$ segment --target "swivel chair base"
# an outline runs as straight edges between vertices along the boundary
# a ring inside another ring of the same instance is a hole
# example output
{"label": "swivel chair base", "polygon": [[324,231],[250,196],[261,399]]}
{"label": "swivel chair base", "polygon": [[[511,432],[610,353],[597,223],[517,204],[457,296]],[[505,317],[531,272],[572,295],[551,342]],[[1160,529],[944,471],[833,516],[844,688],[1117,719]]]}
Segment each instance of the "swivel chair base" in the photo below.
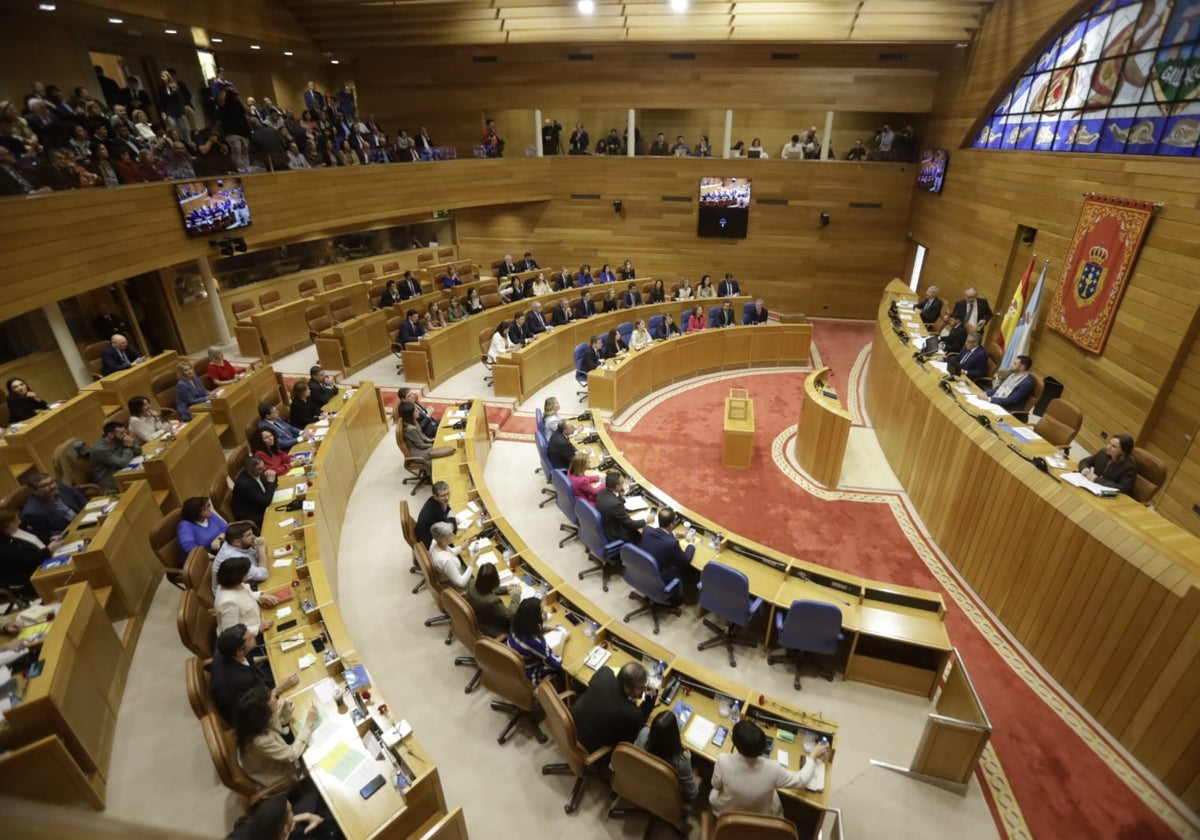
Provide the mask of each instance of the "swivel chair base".
{"label": "swivel chair base", "polygon": [[730,667],[736,667],[736,660],[734,654],[734,645],[742,645],[748,647],[754,647],[758,644],[751,640],[738,637],[735,633],[742,628],[731,622],[727,623],[726,627],[722,628],[705,617],[702,621],[704,625],[719,634],[697,645],[697,650],[702,651],[722,644],[726,646],[728,654]]}
{"label": "swivel chair base", "polygon": [[533,726],[534,736],[538,742],[543,744],[548,742],[549,738],[537,725],[533,711],[526,711],[513,704],[497,700],[492,700],[490,705],[493,710],[505,712],[511,714],[511,718],[497,740],[502,746],[510,739],[518,724],[524,719],[528,719]]}
{"label": "swivel chair base", "polygon": [[681,608],[659,603],[637,592],[629,592],[629,598],[639,602],[643,605],[624,616],[623,621],[628,623],[631,618],[650,613],[654,623],[653,633],[658,635],[660,631],[659,620],[659,612],[666,612],[677,616],[681,616]]}
{"label": "swivel chair base", "polygon": [[607,811],[606,816],[610,818],[615,817],[619,818],[637,814],[646,814],[648,818],[647,824],[642,836],[643,840],[647,840],[652,836],[655,825],[659,823],[669,826],[677,832],[681,837],[686,838],[690,835],[686,817],[683,825],[675,825],[641,808],[630,805],[620,806],[615,804]]}
{"label": "swivel chair base", "polygon": [[[794,690],[801,690],[801,667],[807,657],[817,655],[783,648],[777,648],[769,651],[767,659],[769,665],[790,659],[794,660],[795,665]],[[832,681],[834,676],[833,670],[816,661],[817,668],[827,681]]]}
{"label": "swivel chair base", "polygon": [[548,497],[539,503],[538,508],[543,508],[557,499],[557,491],[552,487],[546,486],[541,488],[541,492]]}
{"label": "swivel chair base", "polygon": [[473,667],[476,669],[474,674],[464,689],[464,693],[472,693],[477,686],[482,676],[482,670],[478,668],[477,660],[472,656],[460,656],[455,658],[454,663],[457,666],[462,666]]}
{"label": "swivel chair base", "polygon": [[594,568],[587,569],[578,573],[578,579],[582,580],[591,575],[599,573],[602,574],[602,590],[607,593],[609,589],[608,585],[609,580],[613,575],[620,574],[621,568],[618,563],[609,561],[603,561],[593,557],[589,553],[588,558],[592,563],[596,564]]}
{"label": "swivel chair base", "polygon": [[[569,799],[564,805],[564,813],[571,814],[577,809],[579,800],[588,778],[587,771],[576,776]],[[542,766],[542,775],[574,775],[572,768],[566,763],[550,763]]]}
{"label": "swivel chair base", "polygon": [[560,531],[568,531],[568,535],[558,542],[561,549],[565,544],[575,539],[579,539],[578,534],[578,527],[564,523],[560,523]]}

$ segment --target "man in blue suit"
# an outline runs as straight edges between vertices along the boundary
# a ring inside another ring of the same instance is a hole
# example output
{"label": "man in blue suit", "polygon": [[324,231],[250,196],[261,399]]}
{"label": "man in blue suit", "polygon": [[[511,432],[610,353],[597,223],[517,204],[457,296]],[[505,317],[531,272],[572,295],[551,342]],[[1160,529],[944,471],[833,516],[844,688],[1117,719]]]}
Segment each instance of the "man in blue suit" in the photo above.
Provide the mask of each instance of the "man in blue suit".
{"label": "man in blue suit", "polygon": [[1010,412],[1023,409],[1030,396],[1034,393],[1036,383],[1033,377],[1029,372],[1032,366],[1032,360],[1030,356],[1020,355],[1012,369],[999,385],[990,389],[985,392],[992,403],[999,405]]}
{"label": "man in blue suit", "polygon": [[725,297],[736,296],[740,294],[740,287],[733,274],[727,272],[723,281],[719,283],[717,295],[720,297]]}
{"label": "man in blue suit", "polygon": [[744,313],[742,321],[743,325],[760,324],[767,323],[769,314],[762,298],[759,298],[752,307],[747,307]]}
{"label": "man in blue suit", "polygon": [[630,282],[623,296],[623,304],[626,309],[643,305],[643,297],[636,287],[636,283]]}
{"label": "man in blue suit", "polygon": [[75,488],[64,484],[43,473],[34,472],[25,477],[25,483],[32,491],[21,512],[22,523],[46,543],[51,537],[63,533],[86,503],[86,497]]}
{"label": "man in blue suit", "polygon": [[419,321],[419,312],[415,309],[409,309],[406,314],[406,319],[401,324],[398,331],[399,342],[402,347],[406,346],[410,343],[416,342],[425,334],[425,330]]}
{"label": "man in blue suit", "polygon": [[643,529],[640,547],[652,556],[656,561],[665,582],[682,577],[690,568],[695,549],[694,545],[690,544],[683,550],[671,529],[677,524],[677,516],[672,509],[665,507],[658,511],[658,528],[648,524]]}
{"label": "man in blue suit", "polygon": [[986,377],[988,373],[988,355],[981,347],[980,334],[972,333],[967,337],[964,349],[959,356],[959,362],[965,375],[973,381]]}
{"label": "man in blue suit", "polygon": [[736,323],[735,314],[732,308],[732,302],[729,300],[725,300],[722,305],[721,309],[714,314],[710,322],[710,326],[722,328],[732,326]]}
{"label": "man in blue suit", "polygon": [[104,348],[101,356],[102,366],[102,374],[106,376],[112,373],[131,368],[133,364],[141,360],[142,356],[130,345],[128,339],[122,334],[116,333],[111,336],[110,344]]}

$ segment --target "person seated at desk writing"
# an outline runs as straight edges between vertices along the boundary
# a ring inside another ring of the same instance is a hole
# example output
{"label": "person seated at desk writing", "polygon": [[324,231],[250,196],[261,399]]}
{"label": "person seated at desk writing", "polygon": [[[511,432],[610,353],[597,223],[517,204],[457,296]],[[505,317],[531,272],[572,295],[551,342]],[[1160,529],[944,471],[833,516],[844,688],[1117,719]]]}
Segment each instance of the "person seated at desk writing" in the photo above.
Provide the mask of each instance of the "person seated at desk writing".
{"label": "person seated at desk writing", "polygon": [[580,298],[576,305],[576,316],[579,318],[587,318],[596,314],[596,306],[593,300],[590,292],[585,289],[580,294]]}
{"label": "person seated at desk writing", "polygon": [[605,292],[601,302],[600,312],[605,313],[618,311],[621,307],[617,294],[616,289],[610,286]]}
{"label": "person seated at desk writing", "polygon": [[277,474],[267,470],[262,461],[256,457],[250,456],[245,459],[243,468],[235,480],[231,495],[231,509],[235,520],[247,520],[261,529],[264,515],[272,500],[277,488]]}
{"label": "person seated at desk writing", "polygon": [[449,485],[444,481],[437,481],[432,486],[432,495],[424,503],[418,515],[415,526],[415,535],[417,542],[428,547],[432,540],[432,528],[435,523],[442,522],[448,525],[453,533],[457,533],[457,521],[452,512],[450,504],[451,492]]}
{"label": "person seated at desk writing", "polygon": [[526,344],[534,339],[535,334],[530,332],[527,325],[528,321],[525,311],[518,311],[515,315],[509,327],[508,334],[509,343],[514,347],[522,347]]}
{"label": "person seated at desk writing", "polygon": [[941,316],[942,304],[940,297],[940,288],[934,284],[926,289],[924,300],[913,304],[913,308],[918,311],[921,321],[927,325],[932,325]]}
{"label": "person seated at desk writing", "polygon": [[177,526],[177,536],[180,546],[180,565],[181,567],[192,550],[201,546],[211,555],[215,555],[225,542],[228,523],[214,510],[210,499],[201,496],[187,498],[180,507],[180,520]]}
{"label": "person seated at desk writing", "polygon": [[142,453],[141,446],[135,442],[125,425],[116,421],[110,421],[104,424],[101,439],[91,448],[91,460],[93,472],[93,481],[101,487],[109,490],[116,491],[115,473],[127,467],[133,459]]}
{"label": "person seated at desk writing", "polygon": [[579,740],[590,753],[607,746],[612,747],[622,742],[634,742],[654,707],[657,694],[647,689],[648,674],[641,662],[627,662],[615,675],[611,668],[601,667],[592,677],[584,694],[572,706],[571,713]]}
{"label": "person seated at desk writing", "polygon": [[402,278],[397,287],[400,301],[404,301],[422,294],[422,289],[412,270],[406,270]]}
{"label": "person seated at desk writing", "polygon": [[502,320],[495,329],[491,337],[487,354],[488,361],[493,363],[498,359],[500,355],[507,353],[514,349],[509,337],[510,322],[506,320]]}
{"label": "person seated at desk writing", "polygon": [[217,619],[217,634],[221,633],[226,628],[241,623],[256,636],[272,627],[273,621],[262,617],[261,607],[274,607],[277,602],[272,595],[250,589],[248,578],[252,568],[250,560],[243,556],[231,556],[218,567],[214,566],[217,589],[214,600],[214,609]]}
{"label": "person seated at desk writing", "polygon": [[206,373],[210,380],[217,386],[226,385],[233,382],[244,372],[245,368],[240,368],[225,359],[223,349],[215,344],[207,348],[207,356],[209,360]]}
{"label": "person seated at desk writing", "polygon": [[667,339],[673,336],[680,336],[681,332],[671,313],[665,313],[659,328],[658,333],[655,337],[661,339]]}
{"label": "person seated at desk writing", "polygon": [[413,388],[401,387],[397,393],[399,402],[408,402],[414,405],[421,430],[425,435],[431,438],[436,436],[439,421],[419,402],[419,391]]}
{"label": "person seated at desk writing", "polygon": [[973,382],[988,376],[989,360],[987,354],[980,346],[981,341],[979,333],[973,333],[967,336],[965,347],[957,357],[963,373]]}
{"label": "person seated at desk writing", "polygon": [[634,328],[630,337],[630,348],[636,352],[650,346],[653,340],[648,331],[645,319],[640,318],[635,321]]}
{"label": "person seated at desk writing", "polygon": [[141,361],[142,357],[129,343],[128,339],[122,333],[116,333],[111,336],[110,344],[103,349],[101,357],[101,373],[106,376],[119,371],[129,369],[135,364]]}
{"label": "person seated at desk writing", "polygon": [[289,421],[292,425],[302,429],[321,417],[320,406],[316,405],[312,398],[312,390],[308,382],[303,380],[298,380],[292,385],[289,410]]}
{"label": "person seated at desk writing", "polygon": [[760,324],[768,323],[769,315],[768,309],[765,306],[763,299],[756,299],[755,307],[743,315],[742,323],[745,325]]}
{"label": "person seated at desk writing", "polygon": [[550,284],[546,279],[543,272],[539,272],[535,278],[531,287],[531,293],[535,296],[547,294],[551,293],[552,289]]}
{"label": "person seated at desk writing", "polygon": [[455,323],[466,319],[468,314],[457,294],[453,294],[448,302],[446,312],[446,320],[450,323]]}
{"label": "person seated at desk writing", "polygon": [[964,292],[964,299],[957,301],[953,308],[953,313],[959,320],[963,322],[969,331],[982,331],[983,326],[991,319],[993,314],[987,300],[979,297],[975,288],[969,286]]}
{"label": "person seated at desk writing", "polygon": [[468,291],[464,301],[464,307],[469,315],[474,315],[482,313],[485,308],[479,296],[477,288],[473,287]]}
{"label": "person seated at desk writing", "polygon": [[602,353],[604,359],[614,359],[627,352],[629,348],[627,344],[622,339],[618,330],[614,328],[609,331],[606,338],[605,337]]}
{"label": "person seated at desk writing", "polygon": [[596,278],[597,283],[603,284],[610,283],[615,283],[617,280],[617,276],[612,270],[610,265],[606,263],[602,265],[602,267]]}
{"label": "person seated at desk writing", "polygon": [[501,637],[509,632],[515,610],[519,606],[521,586],[515,581],[506,589],[511,599],[506,606],[499,594],[504,591],[500,586],[499,574],[494,563],[483,563],[467,586],[464,594],[467,601],[473,609],[480,634],[491,637]]}
{"label": "person seated at desk writing", "polygon": [[431,561],[439,582],[444,586],[449,586],[459,590],[464,590],[470,580],[470,571],[463,563],[460,556],[463,548],[451,545],[456,531],[446,521],[434,522],[430,528],[431,540],[428,547]]}
{"label": "person seated at desk writing", "polygon": [[689,544],[684,550],[672,530],[678,522],[677,514],[670,508],[664,507],[657,512],[657,528],[647,523],[642,531],[640,547],[656,559],[660,571],[665,581],[684,577],[691,569],[691,562],[695,552],[695,544]]}
{"label": "person seated at desk writing", "polygon": [[672,299],[678,301],[692,300],[695,296],[695,291],[691,285],[689,278],[685,276],[681,278],[677,288],[673,294]]}
{"label": "person seated at desk writing", "polygon": [[627,288],[622,297],[622,302],[625,308],[631,308],[643,305],[643,298],[637,287],[635,282],[629,282]]}
{"label": "person seated at desk writing", "polygon": [[261,403],[258,408],[259,420],[258,429],[270,429],[275,435],[276,441],[282,450],[288,451],[304,438],[309,439],[303,430],[292,425],[281,419],[278,406],[265,403]]}
{"label": "person seated at desk writing", "polygon": [[699,781],[693,769],[691,752],[683,748],[677,715],[669,710],[663,710],[656,715],[650,725],[642,727],[633,743],[638,747],[670,764],[674,769],[680,780],[683,798],[686,803],[695,800],[699,793]]}
{"label": "person seated at desk writing", "polygon": [[[310,377],[308,381],[311,402],[318,407],[322,407],[338,395],[338,389],[333,374],[327,372],[319,365],[315,365],[310,368]],[[293,422],[292,425],[303,428],[303,424]]]}
{"label": "person seated at desk writing", "polygon": [[643,523],[634,521],[625,506],[624,475],[614,470],[608,472],[605,477],[605,488],[598,492],[596,506],[601,516],[602,531],[609,540],[622,540],[636,544],[641,542]]}
{"label": "person seated at desk writing", "polygon": [[1132,456],[1134,441],[1130,435],[1122,433],[1110,436],[1105,447],[1094,454],[1079,461],[1079,472],[1087,479],[1101,485],[1116,488],[1126,495],[1132,495],[1138,474],[1137,465]]}
{"label": "person seated at desk writing", "polygon": [[62,542],[61,538],[53,538],[46,544],[34,534],[22,529],[18,511],[0,507],[0,587],[10,590],[20,598],[30,600],[37,596],[30,582],[32,576],[43,562],[49,558]]}
{"label": "person seated at desk writing", "polygon": [[691,317],[687,319],[687,326],[686,333],[692,333],[702,331],[707,328],[707,319],[705,313],[705,309],[702,304],[698,304],[691,312]]}
{"label": "person seated at desk writing", "polygon": [[22,378],[11,378],[6,382],[7,398],[7,406],[9,410],[9,422],[23,422],[35,416],[37,412],[49,409],[49,404],[34,392]]}
{"label": "person seated at desk writing", "polygon": [[34,471],[24,475],[24,483],[31,492],[21,511],[21,518],[25,528],[45,542],[64,532],[87,503],[86,497],[77,489],[63,483],[44,473]]}
{"label": "person seated at desk writing", "polygon": [[570,439],[575,430],[574,424],[570,420],[563,418],[558,424],[549,437],[547,450],[548,458],[553,468],[567,470],[576,454],[576,450]]}
{"label": "person seated at desk writing", "polygon": [[239,763],[246,774],[264,786],[286,781],[295,784],[304,779],[304,773],[299,763],[319,722],[319,713],[315,705],[310,707],[302,724],[289,744],[288,737],[292,735],[287,718],[283,713],[285,704],[264,686],[256,686],[245,693],[239,700],[234,717]]}
{"label": "person seated at desk writing", "polygon": [[402,347],[406,347],[410,344],[418,342],[426,333],[426,328],[420,323],[420,313],[415,309],[409,309],[406,314],[406,318],[400,325],[398,332],[399,343]]}
{"label": "person seated at desk writing", "polygon": [[564,632],[558,635],[558,643],[552,647],[546,637],[547,629],[544,625],[544,615],[541,598],[532,597],[523,599],[513,614],[506,645],[523,658],[527,677],[535,686],[545,678],[554,676],[562,671],[562,648],[568,635]]}
{"label": "person seated at desk writing", "polygon": [[450,289],[456,286],[462,285],[462,281],[455,266],[450,265],[441,279],[443,289]]}
{"label": "person seated at desk writing", "polygon": [[191,406],[207,403],[210,399],[210,394],[194,371],[190,362],[180,362],[177,366],[176,401],[176,412],[182,421],[188,422],[192,419]]}
{"label": "person seated at desk writing", "polygon": [[779,816],[783,816],[782,804],[777,793],[778,788],[803,788],[812,780],[818,762],[828,754],[828,744],[818,744],[804,761],[799,771],[790,771],[770,756],[763,755],[766,745],[766,736],[755,724],[747,720],[739,720],[732,728],[733,752],[719,755],[714,767],[709,801],[714,817],[730,812],[744,812]]}
{"label": "person seated at desk writing", "polygon": [[601,477],[597,474],[589,471],[590,458],[587,452],[577,452],[571,459],[568,469],[568,479],[575,497],[584,499],[593,505],[596,505],[597,495],[603,484]]}
{"label": "person seated at desk writing", "polygon": [[943,352],[947,354],[959,353],[965,345],[967,334],[967,328],[957,316],[950,314],[946,319],[941,335],[940,342]]}
{"label": "person seated at desk writing", "polygon": [[234,723],[238,703],[245,693],[259,685],[268,689],[276,699],[299,684],[299,674],[293,674],[277,685],[268,667],[259,665],[251,656],[257,644],[255,635],[243,624],[233,624],[218,635],[210,670],[210,693],[221,717],[230,725]]}
{"label": "person seated at desk writing", "polygon": [[1034,378],[1029,373],[1032,366],[1032,358],[1025,355],[1020,355],[1012,369],[1000,384],[990,389],[985,392],[991,402],[1004,408],[1010,412],[1023,409],[1030,396],[1034,393],[1036,385]]}
{"label": "person seated at desk writing", "polygon": [[292,457],[279,447],[272,430],[265,428],[258,428],[249,440],[251,453],[261,460],[266,468],[278,475],[285,475],[292,468]]}

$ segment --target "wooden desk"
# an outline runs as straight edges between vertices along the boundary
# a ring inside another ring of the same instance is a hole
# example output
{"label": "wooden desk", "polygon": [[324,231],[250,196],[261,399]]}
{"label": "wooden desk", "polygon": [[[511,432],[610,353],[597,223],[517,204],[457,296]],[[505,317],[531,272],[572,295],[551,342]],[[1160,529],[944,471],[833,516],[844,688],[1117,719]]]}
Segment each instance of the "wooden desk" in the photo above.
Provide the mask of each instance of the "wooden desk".
{"label": "wooden desk", "polygon": [[881,448],[930,534],[975,592],[1058,683],[1173,791],[1195,804],[1200,768],[1180,746],[1200,740],[1200,716],[1177,713],[1194,705],[1200,673],[1186,640],[1200,637],[1200,540],[1127,497],[1098,498],[1042,474],[1007,448],[1011,438],[1001,430],[997,437],[981,427],[938,388],[940,373],[921,369],[890,326],[888,304],[909,295],[907,286],[893,281],[881,301],[866,383],[866,402]]}
{"label": "wooden desk", "polygon": [[183,360],[173,349],[145,359],[128,369],[107,375],[89,387],[99,386],[100,399],[110,411],[127,407],[129,399],[135,396],[146,396],[157,406],[174,410],[175,405],[159,406],[152,383],[155,378],[163,374],[172,374],[172,384],[176,378],[174,374],[178,363]]}
{"label": "wooden desk", "polygon": [[156,495],[156,501],[164,514],[178,507],[189,497],[207,496],[216,465],[224,462],[224,454],[210,414],[196,411],[192,420],[181,427],[173,440],[158,439],[143,447],[144,459],[139,468],[122,470],[114,474],[118,488],[124,492],[134,482],[146,480]]}
{"label": "wooden desk", "polygon": [[223,447],[232,448],[245,441],[246,429],[251,421],[258,419],[258,406],[262,403],[281,403],[280,385],[274,370],[267,364],[245,374],[242,379],[213,390],[209,406],[199,405],[192,407],[193,414],[202,413],[211,413],[217,435]]}
{"label": "wooden desk", "polygon": [[391,353],[391,341],[387,327],[387,313],[381,309],[362,314],[323,331],[314,342],[318,352],[318,358],[323,368],[340,371],[344,377]]}
{"label": "wooden desk", "polygon": [[129,666],[127,651],[91,587],[81,581],[62,588],[59,608],[39,653],[45,664],[42,674],[27,682],[23,702],[7,710],[0,726],[0,750],[21,750],[0,758],[0,793],[23,795],[54,802],[81,800],[100,810],[103,806],[114,732]]}
{"label": "wooden desk", "polygon": [[824,367],[811,373],[805,381],[803,405],[794,451],[799,465],[815,480],[828,487],[837,487],[851,424],[850,415],[842,406],[829,380],[830,368]]}
{"label": "wooden desk", "polygon": [[753,400],[747,399],[743,400],[727,397],[725,401],[725,410],[723,426],[722,466],[727,467],[745,469],[750,467],[753,454],[753,445],[755,429]]}
{"label": "wooden desk", "polygon": [[117,507],[96,526],[86,527],[79,525],[83,513],[66,531],[65,540],[85,539],[88,543],[66,563],[49,569],[39,567],[30,580],[40,598],[47,602],[55,600],[55,591],[69,583],[86,582],[95,589],[111,587],[112,593],[106,607],[112,620],[133,618],[126,631],[126,644],[133,644],[164,570],[158,558],[148,550],[149,533],[163,518],[148,481],[133,482],[119,498]]}
{"label": "wooden desk", "polygon": [[315,295],[309,301],[324,305],[331,316],[335,308],[334,303],[344,299],[350,306],[355,316],[359,316],[371,311],[371,306],[369,294],[371,283],[367,282],[354,282]]}
{"label": "wooden desk", "polygon": [[11,425],[0,446],[0,456],[14,479],[32,467],[53,476],[53,452],[63,442],[76,438],[83,440],[90,447],[99,439],[106,414],[99,391],[84,390],[54,409],[39,413],[15,429]]}
{"label": "wooden desk", "polygon": [[306,309],[314,302],[309,299],[300,299],[263,311],[253,313],[241,323],[250,327],[257,335],[257,342],[246,332],[244,341],[244,326],[238,325],[239,351],[245,355],[262,357],[265,361],[270,362],[310,344],[311,340],[305,315]]}
{"label": "wooden desk", "polygon": [[589,374],[589,407],[620,414],[638,400],[670,384],[700,374],[714,371],[764,367],[805,365],[809,362],[812,329],[810,324],[769,324],[710,329],[655,343],[649,347],[608,363]]}

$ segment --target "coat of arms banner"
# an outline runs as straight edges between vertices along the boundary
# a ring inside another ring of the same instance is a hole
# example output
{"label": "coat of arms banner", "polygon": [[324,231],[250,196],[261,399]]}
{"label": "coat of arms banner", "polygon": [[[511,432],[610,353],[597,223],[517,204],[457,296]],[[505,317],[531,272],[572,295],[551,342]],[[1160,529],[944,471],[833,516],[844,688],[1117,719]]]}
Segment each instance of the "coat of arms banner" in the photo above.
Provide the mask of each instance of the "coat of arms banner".
{"label": "coat of arms banner", "polygon": [[1099,355],[1103,351],[1129,276],[1135,263],[1155,208],[1152,203],[1089,194],[1085,200],[1063,269],[1058,292],[1052,299],[1046,325],[1089,352]]}

